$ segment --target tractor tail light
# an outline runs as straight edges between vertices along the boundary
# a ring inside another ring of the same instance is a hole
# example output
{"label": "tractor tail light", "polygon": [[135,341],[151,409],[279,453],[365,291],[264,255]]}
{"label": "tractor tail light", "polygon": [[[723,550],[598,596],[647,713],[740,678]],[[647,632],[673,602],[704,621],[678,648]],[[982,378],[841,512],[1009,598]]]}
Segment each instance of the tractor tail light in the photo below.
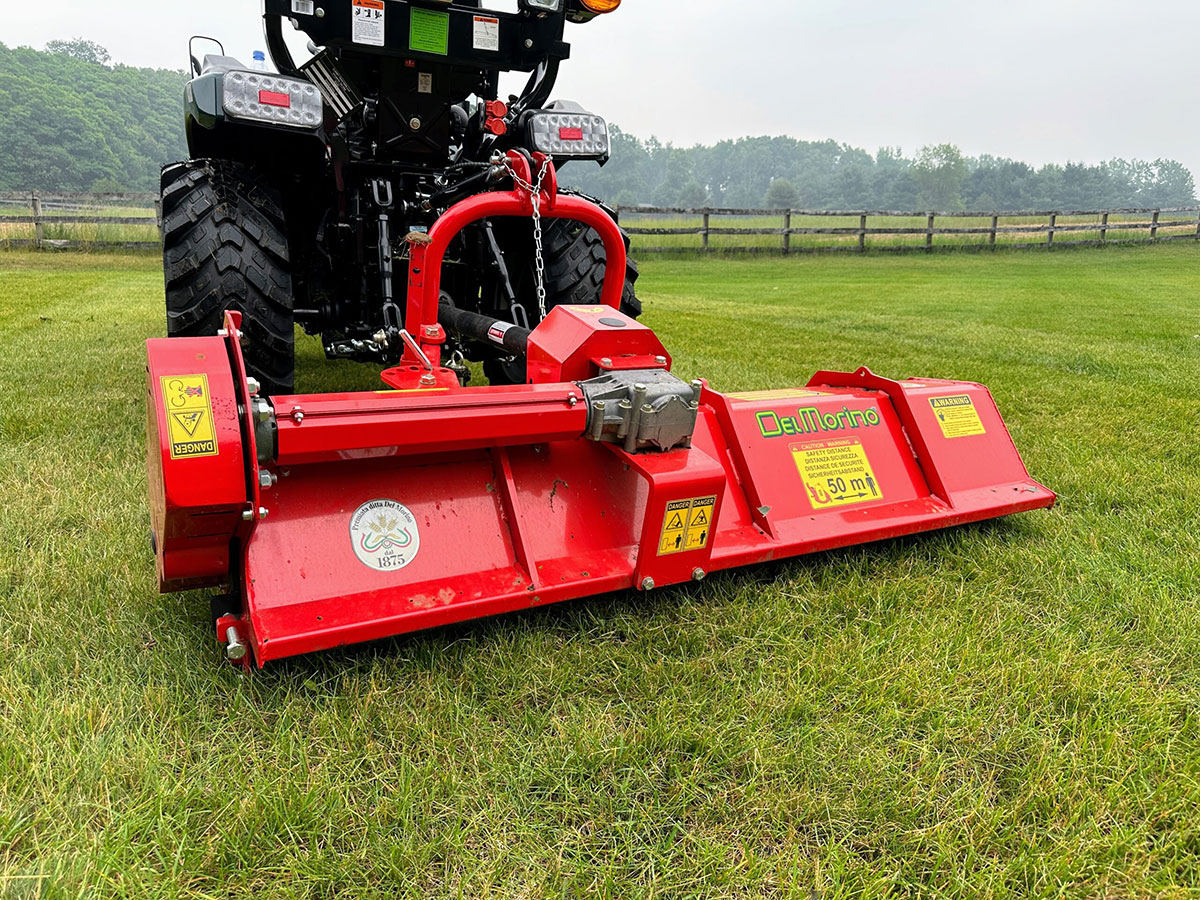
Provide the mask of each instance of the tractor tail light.
{"label": "tractor tail light", "polygon": [[610,145],[607,124],[602,117],[581,111],[549,109],[532,111],[525,117],[524,122],[529,148],[562,159],[577,159],[607,161],[610,155]]}
{"label": "tractor tail light", "polygon": [[314,129],[321,125],[323,118],[323,98],[317,87],[306,81],[250,71],[232,71],[225,74],[223,81],[223,108],[228,117],[290,127]]}

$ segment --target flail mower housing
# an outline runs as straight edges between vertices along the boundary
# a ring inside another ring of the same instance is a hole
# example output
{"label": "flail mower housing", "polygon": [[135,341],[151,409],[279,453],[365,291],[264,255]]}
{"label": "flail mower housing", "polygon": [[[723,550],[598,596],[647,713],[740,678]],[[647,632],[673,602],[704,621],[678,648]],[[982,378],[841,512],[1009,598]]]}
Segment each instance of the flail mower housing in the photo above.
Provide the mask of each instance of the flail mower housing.
{"label": "flail mower housing", "polygon": [[[534,330],[453,307],[439,290],[441,259],[456,233],[483,218],[532,215],[529,158],[513,153],[517,188],[472,196],[451,208],[428,233],[410,234],[404,359],[381,375],[388,389],[376,392],[264,397],[244,368],[241,317],[229,312],[218,335],[148,341],[149,481],[159,584],[163,591],[222,586],[214,607],[217,636],[230,660],[247,667],[300,654],[604,592],[665,587],[725,569],[1048,507],[1056,495],[1030,478],[987,389],[978,384],[931,379],[887,380],[863,368],[851,373],[819,372],[802,388],[727,395],[671,375],[671,356],[651,329],[619,311],[626,263],[622,235],[604,210],[579,197],[557,194],[552,163],[538,155],[532,161],[546,172],[538,200],[542,216],[575,219],[597,230],[608,253],[601,305],[556,306]],[[466,388],[441,359],[448,332],[491,341],[527,361],[527,384]]]}

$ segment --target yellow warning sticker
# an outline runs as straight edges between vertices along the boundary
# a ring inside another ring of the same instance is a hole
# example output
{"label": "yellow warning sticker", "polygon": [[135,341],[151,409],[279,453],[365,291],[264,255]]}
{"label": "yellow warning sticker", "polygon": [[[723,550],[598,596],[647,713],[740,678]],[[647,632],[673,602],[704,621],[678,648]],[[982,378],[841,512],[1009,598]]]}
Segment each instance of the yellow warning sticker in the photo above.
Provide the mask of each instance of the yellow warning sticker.
{"label": "yellow warning sticker", "polygon": [[817,391],[806,389],[781,389],[777,390],[768,390],[727,394],[728,398],[747,401],[763,401],[795,399],[818,396],[828,396],[827,392]]}
{"label": "yellow warning sticker", "polygon": [[986,430],[981,421],[971,396],[964,394],[959,395],[931,398],[930,403],[939,421],[944,437],[953,438],[985,434]]}
{"label": "yellow warning sticker", "polygon": [[658,555],[666,555],[705,548],[711,535],[716,499],[716,495],[698,498],[672,501],[667,504],[659,546]]}
{"label": "yellow warning sticker", "polygon": [[214,456],[218,453],[210,394],[206,374],[161,377],[161,389],[166,412],[172,459]]}
{"label": "yellow warning sticker", "polygon": [[577,314],[586,315],[602,315],[606,313],[612,313],[616,311],[612,308],[607,306],[596,306],[575,305],[567,307]]}
{"label": "yellow warning sticker", "polygon": [[883,499],[882,489],[875,477],[865,450],[858,439],[840,439],[789,446],[813,509],[817,510]]}

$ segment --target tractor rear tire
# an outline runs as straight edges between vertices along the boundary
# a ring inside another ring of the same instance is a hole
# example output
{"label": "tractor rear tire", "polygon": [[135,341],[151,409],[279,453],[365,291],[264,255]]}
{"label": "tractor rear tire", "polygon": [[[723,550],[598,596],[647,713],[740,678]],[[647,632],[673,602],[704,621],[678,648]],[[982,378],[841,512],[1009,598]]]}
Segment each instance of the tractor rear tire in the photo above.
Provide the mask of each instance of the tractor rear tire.
{"label": "tractor rear tire", "polygon": [[278,192],[258,171],[239,163],[215,159],[201,159],[166,166],[161,177],[167,328],[168,336],[208,336],[219,331],[226,309],[243,313],[244,352],[248,375],[258,380],[264,395],[291,394],[294,386],[294,325],[291,268],[283,213]]}
{"label": "tractor rear tire", "polygon": [[[577,221],[564,219],[548,219],[543,225],[546,301],[547,311],[560,304],[577,305],[596,305],[600,302],[606,267],[607,255],[600,235],[593,229]],[[627,252],[627,262],[620,311],[632,318],[639,318],[643,312],[642,304],[635,292],[635,284],[639,274],[637,264],[628,254],[630,243],[628,235],[622,230]],[[525,361],[519,358],[514,360],[493,359],[484,363],[485,374],[492,384],[525,383]]]}

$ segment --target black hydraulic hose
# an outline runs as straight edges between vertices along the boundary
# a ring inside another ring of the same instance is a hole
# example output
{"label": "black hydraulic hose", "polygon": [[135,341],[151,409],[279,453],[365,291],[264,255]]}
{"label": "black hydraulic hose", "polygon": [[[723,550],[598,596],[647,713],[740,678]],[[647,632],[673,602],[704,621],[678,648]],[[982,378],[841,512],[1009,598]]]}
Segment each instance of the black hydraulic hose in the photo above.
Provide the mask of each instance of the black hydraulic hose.
{"label": "black hydraulic hose", "polygon": [[503,320],[459,309],[451,304],[443,302],[439,308],[439,323],[447,330],[469,339],[502,347],[511,354],[523,356],[527,352],[530,330]]}

